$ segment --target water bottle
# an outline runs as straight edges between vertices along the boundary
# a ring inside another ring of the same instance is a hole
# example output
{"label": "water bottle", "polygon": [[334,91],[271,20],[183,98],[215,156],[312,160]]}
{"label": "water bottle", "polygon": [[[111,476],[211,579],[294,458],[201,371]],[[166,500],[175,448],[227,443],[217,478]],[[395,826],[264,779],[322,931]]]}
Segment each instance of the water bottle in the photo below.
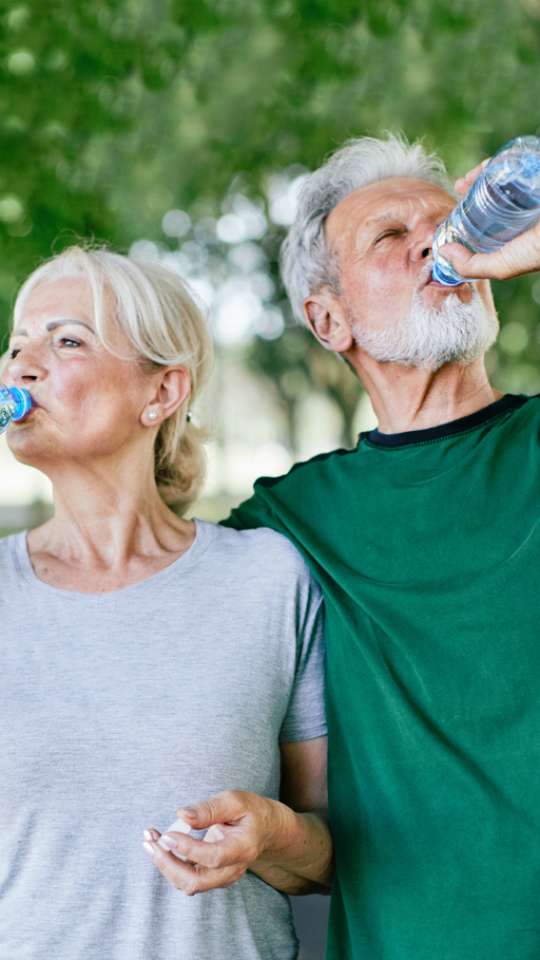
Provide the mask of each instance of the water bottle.
{"label": "water bottle", "polygon": [[32,407],[32,399],[30,394],[26,389],[14,387],[9,388],[0,384],[0,434],[4,433],[12,421],[17,422],[23,420],[28,414]]}
{"label": "water bottle", "polygon": [[493,156],[460,203],[439,227],[434,237],[432,279],[446,285],[457,285],[466,281],[437,250],[446,243],[458,242],[473,252],[490,253],[531,227],[540,217],[540,136],[519,136],[508,142]]}

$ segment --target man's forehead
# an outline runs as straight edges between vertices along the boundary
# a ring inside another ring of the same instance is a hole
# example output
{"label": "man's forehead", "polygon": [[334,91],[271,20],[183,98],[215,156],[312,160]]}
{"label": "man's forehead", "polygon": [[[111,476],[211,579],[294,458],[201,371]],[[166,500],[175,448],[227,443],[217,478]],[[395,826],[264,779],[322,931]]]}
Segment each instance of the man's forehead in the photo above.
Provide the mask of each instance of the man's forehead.
{"label": "man's forehead", "polygon": [[326,224],[330,236],[336,229],[341,233],[345,224],[358,228],[361,223],[366,226],[372,223],[384,222],[397,216],[404,216],[423,209],[430,210],[439,207],[449,210],[455,203],[450,194],[441,187],[423,180],[394,177],[373,183],[354,191],[341,200],[329,214]]}

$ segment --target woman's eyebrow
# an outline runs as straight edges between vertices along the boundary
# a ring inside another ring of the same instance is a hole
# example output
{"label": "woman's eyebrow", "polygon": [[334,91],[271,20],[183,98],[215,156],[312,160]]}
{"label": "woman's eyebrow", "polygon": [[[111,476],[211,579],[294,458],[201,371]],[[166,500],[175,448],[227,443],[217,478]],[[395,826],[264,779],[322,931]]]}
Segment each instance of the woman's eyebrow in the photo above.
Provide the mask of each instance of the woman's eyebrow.
{"label": "woman's eyebrow", "polygon": [[[45,328],[47,332],[51,332],[61,326],[68,324],[73,324],[85,326],[92,334],[96,334],[94,330],[90,325],[83,321],[69,318],[63,318],[56,320],[52,320],[47,323]],[[12,331],[11,336],[28,336],[28,332],[23,329],[17,329]]]}
{"label": "woman's eyebrow", "polygon": [[45,329],[49,332],[54,330],[64,325],[71,324],[81,325],[87,328],[90,332],[94,333],[95,332],[91,326],[87,323],[83,321],[69,318],[62,318],[57,320],[52,320],[47,323]]}

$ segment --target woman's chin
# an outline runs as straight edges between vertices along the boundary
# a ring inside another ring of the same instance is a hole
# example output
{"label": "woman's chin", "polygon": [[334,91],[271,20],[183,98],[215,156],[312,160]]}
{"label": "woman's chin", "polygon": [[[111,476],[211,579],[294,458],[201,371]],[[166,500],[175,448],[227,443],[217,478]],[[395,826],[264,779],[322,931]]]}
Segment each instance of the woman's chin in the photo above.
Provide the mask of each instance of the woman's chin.
{"label": "woman's chin", "polygon": [[32,465],[44,456],[45,452],[46,444],[43,437],[39,438],[33,430],[29,429],[22,423],[19,425],[13,425],[9,430],[7,436],[7,444],[15,459],[25,464]]}

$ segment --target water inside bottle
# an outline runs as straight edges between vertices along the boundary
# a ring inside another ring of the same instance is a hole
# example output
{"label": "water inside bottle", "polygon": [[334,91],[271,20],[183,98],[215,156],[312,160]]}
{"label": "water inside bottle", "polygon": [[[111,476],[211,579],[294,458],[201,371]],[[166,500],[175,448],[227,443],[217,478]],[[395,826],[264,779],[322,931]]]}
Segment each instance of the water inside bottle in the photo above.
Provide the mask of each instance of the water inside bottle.
{"label": "water inside bottle", "polygon": [[14,407],[13,401],[0,401],[0,432],[3,432],[7,427],[11,421],[13,413]]}

